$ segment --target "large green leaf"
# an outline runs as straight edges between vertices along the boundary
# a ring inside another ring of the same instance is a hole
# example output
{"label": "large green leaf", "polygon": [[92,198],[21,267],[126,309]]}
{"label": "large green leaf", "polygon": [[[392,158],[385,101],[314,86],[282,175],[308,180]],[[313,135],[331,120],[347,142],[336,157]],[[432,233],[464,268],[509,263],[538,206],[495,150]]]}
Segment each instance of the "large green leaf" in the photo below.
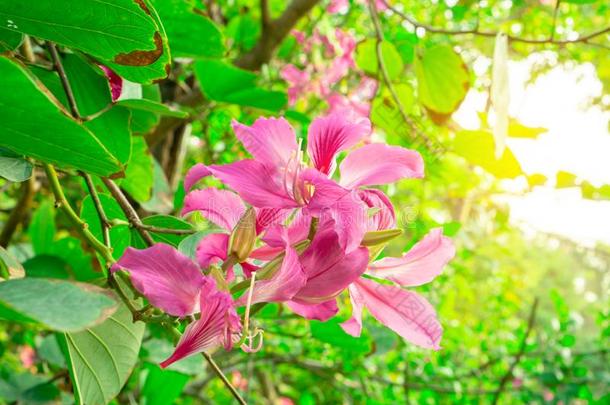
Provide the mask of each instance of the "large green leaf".
{"label": "large green leaf", "polygon": [[0,148],[0,176],[12,182],[23,182],[31,177],[33,165],[21,156],[5,148]]}
{"label": "large green leaf", "polygon": [[112,101],[111,96],[111,92],[108,81],[99,67],[94,67],[85,60],[83,56],[75,54],[66,54],[62,56],[62,63],[64,68],[78,107],[80,113],[83,117],[97,113],[107,107]]}
{"label": "large green leaf", "polygon": [[120,162],[125,164],[129,161],[131,154],[131,133],[130,129],[131,121],[131,113],[127,108],[116,105],[109,110],[92,120],[85,123],[86,127],[91,130],[104,145]]}
{"label": "large green leaf", "polygon": [[140,322],[133,324],[131,312],[122,304],[118,311],[107,319],[104,323],[77,333],[67,333],[57,336],[67,361],[77,404],[97,405],[106,403],[115,397],[120,391],[136,363],[144,332],[145,324]]}
{"label": "large green leaf", "polygon": [[75,121],[63,107],[51,96],[46,88],[20,63],[5,57],[0,57],[0,74],[3,80],[3,89],[0,93],[0,121],[2,125],[0,132],[0,146],[5,146],[17,153],[33,157],[45,162],[78,169],[100,175],[107,176],[122,170],[121,164],[103,145],[93,133]]}
{"label": "large green leaf", "polygon": [[177,57],[205,58],[206,57],[221,57],[225,51],[222,34],[218,27],[208,18],[203,15],[201,10],[195,10],[195,1],[191,0],[151,0],[160,17],[166,30],[169,41],[172,54]]}
{"label": "large green leaf", "polygon": [[466,66],[459,55],[449,46],[442,45],[423,50],[417,54],[414,63],[414,67],[418,85],[419,100],[428,111],[433,121],[437,123],[443,123],[459,107],[469,88],[469,74]]}
{"label": "large green leaf", "polygon": [[[367,39],[359,44],[356,50],[356,63],[358,67],[368,74],[374,76],[378,75],[377,39]],[[383,41],[381,44],[381,53],[384,64],[390,80],[394,80],[400,76],[404,69],[404,64],[399,52],[397,50],[393,44],[387,41]]]}
{"label": "large green leaf", "polygon": [[113,295],[102,289],[93,285],[54,279],[36,278],[24,278],[5,281],[0,283],[0,318],[27,323],[37,323],[49,329],[60,331],[77,331],[100,323],[117,310],[117,302]]}
{"label": "large green leaf", "polygon": [[[130,80],[145,78],[145,81],[166,77],[165,66],[171,60],[166,48],[166,39],[162,27],[158,21],[155,10],[144,0],[111,0],[99,1],[93,0],[63,1],[40,0],[34,2],[4,1],[0,3],[0,19],[6,22],[5,27],[10,30],[27,34],[81,50],[104,61],[109,65],[121,68],[122,75]],[[143,72],[137,72],[133,67],[143,67]]]}
{"label": "large green leaf", "polygon": [[[167,215],[154,215],[142,219],[142,222],[146,225],[162,228],[185,230],[191,230],[192,226],[187,222],[175,217]],[[153,239],[157,242],[162,242],[176,247],[189,235],[183,234],[181,235],[164,233],[150,232]],[[132,237],[139,242],[133,245],[143,248],[147,246],[135,230],[132,230]]]}
{"label": "large green leaf", "polygon": [[203,60],[195,63],[195,73],[206,96],[212,100],[276,111],[284,107],[287,101],[287,97],[285,93],[276,91],[272,91],[258,87],[256,83],[257,75],[253,73],[233,66],[225,62],[217,60]]}
{"label": "large green leaf", "polygon": [[493,136],[489,131],[461,131],[456,134],[456,138],[453,147],[453,151],[465,158],[471,163],[481,167],[498,178],[514,178],[522,174],[521,166],[509,148],[506,147],[502,155],[499,159],[495,159],[495,146]]}
{"label": "large green leaf", "polygon": [[23,34],[13,31],[7,29],[3,27],[0,27],[0,52],[10,51],[14,50],[19,47],[23,40]]}

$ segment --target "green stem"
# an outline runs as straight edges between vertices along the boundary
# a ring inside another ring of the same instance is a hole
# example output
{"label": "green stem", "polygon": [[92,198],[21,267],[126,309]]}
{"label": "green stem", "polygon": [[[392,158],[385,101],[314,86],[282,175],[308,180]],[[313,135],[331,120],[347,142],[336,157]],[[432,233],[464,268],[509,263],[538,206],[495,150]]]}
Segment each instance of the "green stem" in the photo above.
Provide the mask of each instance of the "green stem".
{"label": "green stem", "polygon": [[80,234],[94,250],[104,258],[108,267],[116,261],[112,256],[111,250],[100,241],[89,231],[87,223],[82,220],[71,207],[64,194],[56,172],[53,166],[49,164],[44,164],[44,169],[52,192],[55,198],[56,203],[56,207],[61,209]]}

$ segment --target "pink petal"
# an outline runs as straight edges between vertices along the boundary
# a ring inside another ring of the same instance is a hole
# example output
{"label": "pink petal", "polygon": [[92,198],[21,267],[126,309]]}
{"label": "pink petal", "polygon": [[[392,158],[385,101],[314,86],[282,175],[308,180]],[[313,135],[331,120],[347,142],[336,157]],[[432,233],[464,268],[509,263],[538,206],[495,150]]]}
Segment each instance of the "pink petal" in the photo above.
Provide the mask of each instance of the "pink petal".
{"label": "pink petal", "polygon": [[310,228],[312,217],[303,214],[300,210],[286,229],[287,235],[284,235],[285,227],[278,225],[273,226],[269,228],[262,239],[266,243],[270,246],[274,247],[283,246],[285,245],[285,237],[287,237],[290,245],[293,245],[306,239],[307,239]]}
{"label": "pink petal", "polygon": [[326,301],[319,304],[303,304],[293,301],[288,301],[286,304],[290,309],[299,315],[307,319],[313,320],[326,321],[334,316],[338,311],[336,299],[331,299],[333,300]]}
{"label": "pink petal", "polygon": [[262,208],[294,208],[299,205],[290,197],[282,184],[280,184],[277,173],[267,166],[255,160],[250,159],[246,159],[225,165],[216,165],[208,166],[209,171],[216,177],[239,194],[242,199],[255,207]]}
{"label": "pink petal", "polygon": [[164,368],[177,361],[191,355],[209,350],[221,345],[225,346],[225,349],[230,350],[241,329],[240,319],[235,310],[231,296],[227,293],[218,291],[213,280],[208,278],[202,291],[200,304],[201,308],[201,317],[187,326],[177,345],[173,354],[159,365]]}
{"label": "pink petal", "polygon": [[363,185],[381,185],[391,183],[403,178],[420,178],[424,176],[423,167],[423,160],[418,152],[400,147],[386,145],[379,143],[372,143],[364,146],[351,152],[342,162],[340,166],[341,177],[340,184],[347,188],[354,188]]}
{"label": "pink petal", "polygon": [[351,318],[340,324],[343,330],[348,334],[355,337],[359,337],[361,335],[362,327],[362,313],[364,302],[364,300],[359,290],[353,284],[349,286],[349,291],[350,299],[352,307],[352,314]]}
{"label": "pink petal", "polygon": [[293,300],[299,303],[310,304],[318,304],[335,297],[365,271],[369,258],[367,249],[363,247],[357,249],[346,255],[339,242],[339,238],[330,220],[327,225],[321,226],[309,247],[303,253],[300,260],[304,271],[307,276],[307,284],[294,296]]}
{"label": "pink petal", "polygon": [[[361,302],[377,320],[397,333],[402,337],[412,343],[425,348],[440,349],[439,345],[442,335],[442,327],[438,321],[434,308],[422,297],[415,293],[395,286],[380,284],[368,279],[361,278],[353,284],[356,295]],[[352,330],[352,324],[348,322],[348,330]],[[358,316],[353,322],[358,324]]]}
{"label": "pink petal", "polygon": [[162,243],[158,243],[144,250],[137,250],[129,247],[117,263],[112,267],[111,271],[124,269],[129,272],[133,286],[154,305],[171,315],[183,317],[198,312],[200,290],[206,278],[195,263],[172,247]]}
{"label": "pink petal", "polygon": [[368,218],[367,231],[385,230],[386,229],[395,228],[396,224],[395,212],[392,204],[388,197],[380,190],[376,189],[362,189],[358,191],[358,196],[369,208],[378,209],[380,210]]}
{"label": "pink petal", "polygon": [[278,167],[286,166],[291,159],[296,153],[298,147],[294,130],[284,118],[259,118],[249,127],[233,120],[232,125],[237,138],[242,142],[244,146],[256,160],[267,165]]}
{"label": "pink petal", "polygon": [[204,217],[217,225],[230,232],[235,226],[245,211],[245,207],[237,194],[226,190],[221,190],[212,187],[204,189],[192,191],[186,195],[184,202],[184,207],[181,214],[183,216],[193,211],[200,211]]}
{"label": "pink petal", "polygon": [[111,98],[113,102],[118,100],[121,96],[123,84],[123,79],[118,75],[111,69],[103,65],[98,65],[104,72],[109,84],[111,92]]}
{"label": "pink petal", "polygon": [[[286,247],[286,253],[279,270],[269,279],[256,281],[253,292],[252,303],[267,302],[281,302],[289,300],[305,285],[307,279],[299,262],[298,255],[295,249],[291,247]],[[237,301],[238,306],[246,305],[249,288]]]}
{"label": "pink petal", "polygon": [[362,240],[367,230],[368,221],[366,206],[358,196],[356,191],[354,190],[337,201],[330,207],[320,213],[320,224],[324,224],[328,221],[333,221],[334,231],[337,232],[339,244],[344,251],[348,253],[359,247]]}
{"label": "pink petal", "polygon": [[416,244],[406,253],[401,258],[387,257],[375,262],[369,266],[369,273],[374,276],[384,278],[395,282],[403,286],[418,286],[429,282],[441,273],[443,268],[455,255],[455,248],[452,242],[449,238],[442,235],[442,228],[435,228],[428,233],[423,239]]}
{"label": "pink petal", "polygon": [[216,234],[210,234],[204,237],[199,243],[196,250],[196,257],[200,267],[204,269],[209,267],[211,265],[226,260],[227,256],[228,246],[230,236],[227,234],[214,233]]}
{"label": "pink petal", "polygon": [[321,118],[315,119],[311,124],[308,131],[308,153],[311,158],[314,165],[319,171],[325,174],[331,174],[335,168],[335,158],[338,153],[355,145],[364,137],[370,133],[371,129],[371,124],[367,118],[355,123],[348,120],[346,114],[335,113]]}
{"label": "pink petal", "polygon": [[196,184],[199,180],[212,174],[204,164],[198,163],[190,169],[187,173],[185,177],[184,184],[184,188],[186,192],[190,191],[194,184]]}
{"label": "pink petal", "polygon": [[315,169],[307,169],[299,174],[299,181],[304,184],[313,186],[314,191],[313,194],[307,203],[307,210],[311,213],[318,213],[325,209],[327,209],[344,196],[350,194],[350,190],[343,187],[336,183],[334,180],[330,179],[324,174]]}
{"label": "pink petal", "polygon": [[256,208],[256,230],[257,234],[259,234],[268,228],[274,225],[281,224],[287,217],[291,212],[291,210],[286,210],[278,208]]}
{"label": "pink petal", "polygon": [[252,259],[267,261],[271,260],[284,251],[284,247],[281,246],[273,247],[265,245],[252,251],[249,257]]}
{"label": "pink petal", "polygon": [[280,74],[281,77],[290,84],[299,85],[307,84],[310,80],[310,76],[308,72],[303,70],[298,69],[297,67],[292,64],[287,64],[281,69]]}
{"label": "pink petal", "polygon": [[327,12],[330,14],[338,13],[339,12],[343,12],[347,10],[349,6],[349,0],[331,0],[327,8]]}

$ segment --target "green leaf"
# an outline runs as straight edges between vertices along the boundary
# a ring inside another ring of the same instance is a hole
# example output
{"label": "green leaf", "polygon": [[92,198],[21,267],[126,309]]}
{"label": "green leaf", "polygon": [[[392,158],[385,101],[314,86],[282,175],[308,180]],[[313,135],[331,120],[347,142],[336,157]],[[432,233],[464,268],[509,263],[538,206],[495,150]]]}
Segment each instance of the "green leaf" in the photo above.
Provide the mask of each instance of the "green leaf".
{"label": "green leaf", "polygon": [[203,60],[195,63],[195,73],[198,80],[206,97],[212,100],[276,111],[284,107],[287,101],[286,93],[264,89],[256,85],[257,76],[256,74],[233,66],[225,62],[217,60]]}
{"label": "green leaf", "polygon": [[151,193],[154,179],[153,174],[153,159],[148,150],[148,147],[143,137],[132,137],[132,153],[125,172],[125,178],[121,183],[121,187],[125,189],[136,201],[141,202],[148,201],[151,197]]}
{"label": "green leaf", "polygon": [[178,250],[185,255],[189,257],[195,261],[196,256],[195,255],[197,246],[201,240],[206,236],[213,231],[207,230],[205,231],[200,231],[188,236],[181,241],[178,246]]}
{"label": "green leaf", "polygon": [[153,160],[153,173],[154,179],[152,189],[152,197],[147,201],[141,204],[144,209],[151,212],[163,213],[163,214],[171,212],[173,208],[172,199],[172,192],[162,167],[160,165],[154,158]]}
{"label": "green leaf", "polygon": [[[146,225],[154,226],[164,228],[186,230],[192,230],[191,224],[173,216],[163,215],[157,215],[151,216],[142,219],[142,222]],[[153,239],[157,242],[162,242],[176,247],[189,235],[180,235],[150,232]]]}
{"label": "green leaf", "polygon": [[371,351],[371,342],[369,336],[361,336],[360,338],[356,338],[347,334],[339,325],[339,320],[335,319],[324,322],[316,321],[310,321],[310,326],[312,337],[318,340],[332,345],[340,349],[346,350],[355,353],[367,353]]}
{"label": "green leaf", "polygon": [[131,153],[131,142],[130,119],[131,121],[130,111],[126,108],[116,105],[109,110],[92,120],[85,123],[86,127],[91,130],[104,145],[109,152],[119,161],[124,164],[128,163]]}
{"label": "green leaf", "polygon": [[77,281],[88,281],[102,278],[104,275],[98,265],[94,270],[92,265],[95,261],[93,255],[84,251],[81,239],[71,236],[67,236],[58,240],[53,243],[52,249],[49,253],[62,259],[69,264],[70,268],[74,271],[73,275]]}
{"label": "green leaf", "polygon": [[67,279],[72,278],[71,275],[72,271],[67,263],[62,259],[58,257],[44,254],[35,256],[27,260],[23,264],[27,277],[40,278]]}
{"label": "green leaf", "polygon": [[556,174],[556,188],[566,188],[573,187],[577,186],[577,176],[574,174],[564,171],[558,171]]}
{"label": "green leaf", "polygon": [[157,114],[161,116],[167,116],[181,118],[185,118],[189,115],[187,112],[175,109],[173,109],[168,106],[161,103],[146,99],[142,98],[143,99],[132,99],[120,100],[118,104],[129,108],[134,110],[138,110],[151,112]]}
{"label": "green leaf", "polygon": [[[146,354],[144,358],[153,363],[159,363],[168,358],[174,350],[174,348],[172,344],[166,340],[158,339],[150,339],[145,342],[143,346],[143,352]],[[167,369],[190,375],[199,375],[202,371],[202,358],[199,356],[191,356],[170,365]]]}
{"label": "green leaf", "polygon": [[[357,45],[356,52],[356,62],[357,66],[370,76],[378,77],[378,72],[377,43],[376,39],[370,38]],[[383,62],[390,80],[394,80],[401,76],[404,69],[404,64],[400,54],[392,43],[384,40],[381,44],[381,51]]]}
{"label": "green leaf", "polygon": [[55,221],[55,210],[52,201],[47,199],[43,201],[33,214],[28,230],[28,234],[30,238],[34,252],[38,254],[47,253],[51,252],[53,244],[54,236],[56,232]]}
{"label": "green leaf", "polygon": [[25,271],[23,267],[19,261],[9,253],[0,245],[0,277],[5,279],[12,278],[21,278],[25,276]]}
{"label": "green leaf", "polygon": [[201,10],[194,9],[195,2],[191,0],[151,0],[160,17],[166,30],[172,54],[177,57],[205,58],[206,57],[220,57],[225,53],[224,40],[222,34],[218,27],[208,18],[203,15]]}
{"label": "green leaf", "polygon": [[449,46],[442,45],[423,50],[421,54],[417,54],[414,63],[414,67],[417,80],[419,101],[428,111],[432,120],[436,123],[440,124],[446,121],[462,102],[469,88],[469,72],[461,57]]}
{"label": "green leaf", "polygon": [[8,149],[0,147],[0,176],[12,182],[22,182],[30,178],[32,174],[33,165],[21,156],[12,152]]}
{"label": "green leaf", "polygon": [[55,403],[52,401],[59,397],[59,391],[57,387],[50,382],[48,377],[32,374],[26,373],[8,375],[8,378],[0,380],[0,398],[11,403],[28,404],[44,404]]}
{"label": "green leaf", "polygon": [[0,284],[0,318],[27,323],[37,323],[49,329],[60,331],[77,331],[97,324],[103,321],[117,309],[117,302],[113,295],[98,287],[88,284],[60,280],[39,278],[23,278],[5,281]]}
{"label": "green leaf", "polygon": [[62,63],[75,98],[78,109],[81,116],[86,116],[98,113],[112,103],[110,86],[103,72],[99,67],[95,67],[88,63],[82,56],[75,54],[64,54],[62,57]]}
{"label": "green leaf", "polygon": [[36,352],[39,357],[43,360],[48,362],[48,363],[61,368],[66,368],[66,364],[65,359],[58,344],[57,339],[55,334],[49,334],[43,338],[38,347]]}
{"label": "green leaf", "polygon": [[[383,129],[388,134],[392,134],[402,129],[406,130],[405,123],[400,111],[391,94],[387,89],[385,89],[377,95],[373,101],[371,109],[371,121],[374,125]],[[411,111],[415,102],[414,91],[412,87],[406,84],[400,83],[393,86],[403,109],[407,112]]]}
{"label": "green leaf", "polygon": [[[110,230],[110,239],[113,250],[113,257],[117,259],[122,256],[123,252],[131,244],[131,233],[128,225],[115,225]],[[83,201],[80,216],[88,225],[89,230],[100,240],[103,240],[101,223],[91,196],[87,195]],[[100,201],[108,220],[121,220],[127,222],[127,218],[117,202],[111,196],[104,194],[98,193]]]}
{"label": "green leaf", "polygon": [[0,94],[0,120],[3,124],[0,133],[0,146],[4,146],[18,153],[36,158],[45,162],[78,169],[104,176],[119,172],[122,168],[119,162],[102,144],[94,134],[71,118],[68,112],[51,96],[46,88],[21,64],[5,57],[0,57],[0,73],[3,78],[3,90]]}
{"label": "green leaf", "polygon": [[0,52],[12,51],[18,48],[21,44],[23,40],[23,34],[18,32],[9,30],[3,27],[0,27]]}
{"label": "green leaf", "polygon": [[122,304],[118,311],[103,323],[92,328],[76,333],[67,333],[59,336],[59,341],[67,361],[75,396],[76,403],[89,405],[104,404],[117,396],[136,363],[145,327],[143,322],[133,323],[131,312]]}
{"label": "green leaf", "polygon": [[[104,61],[122,76],[132,81],[160,79],[166,77],[165,66],[170,60],[165,34],[153,8],[147,4],[147,0],[107,0],[103,1],[83,0],[76,2],[61,2],[45,0],[29,3],[9,1],[0,3],[0,19],[6,22],[6,28],[16,32],[20,32],[83,51]],[[141,72],[136,71],[136,67],[141,67]]]}
{"label": "green leaf", "polygon": [[175,401],[179,398],[190,377],[185,374],[170,370],[164,370],[156,365],[146,365],[147,373],[145,382],[141,392],[141,396],[145,405],[170,405],[176,403]]}
{"label": "green leaf", "polygon": [[[131,129],[134,134],[142,135],[147,133],[155,127],[157,126],[160,121],[160,117],[158,113],[149,112],[142,109],[130,108],[132,115]],[[144,85],[141,87],[142,93],[142,99],[149,100],[158,104],[161,104],[161,97],[160,90],[158,85]],[[122,99],[119,103],[124,102]]]}
{"label": "green leaf", "polygon": [[459,131],[456,136],[453,147],[453,151],[467,160],[471,163],[479,166],[498,178],[514,178],[522,174],[521,166],[510,149],[506,147],[500,159],[495,159],[495,148],[493,136],[489,131]]}

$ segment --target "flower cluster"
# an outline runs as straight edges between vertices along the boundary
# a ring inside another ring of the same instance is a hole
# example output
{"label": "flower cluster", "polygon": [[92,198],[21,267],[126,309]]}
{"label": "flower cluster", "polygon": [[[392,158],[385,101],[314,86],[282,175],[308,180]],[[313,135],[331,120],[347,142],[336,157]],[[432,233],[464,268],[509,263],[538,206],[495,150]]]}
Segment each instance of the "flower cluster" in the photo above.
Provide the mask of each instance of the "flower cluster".
{"label": "flower cluster", "polygon": [[[372,130],[368,119],[353,120],[349,114],[334,113],[313,121],[309,128],[306,153],[302,151],[290,124],[282,118],[259,118],[250,127],[234,121],[233,130],[252,158],[224,165],[195,165],[187,174],[184,184],[187,191],[182,214],[186,216],[195,211],[219,227],[218,232],[209,234],[200,241],[196,250],[196,263],[170,246],[160,243],[143,250],[128,249],[112,270],[128,270],[134,287],[154,305],[171,315],[182,317],[200,314],[187,328],[171,357],[161,364],[165,366],[188,355],[223,345],[227,349],[251,336],[247,329],[248,315],[244,316],[244,328],[236,311],[236,307],[245,306],[247,314],[251,305],[259,303],[280,302],[307,319],[327,320],[338,314],[338,296],[348,290],[353,316],[341,325],[347,333],[359,337],[362,327],[362,311],[365,306],[373,317],[406,339],[422,347],[438,349],[442,331],[434,310],[424,298],[401,287],[417,286],[431,281],[454,255],[454,247],[438,228],[433,230],[401,257],[376,259],[386,242],[400,234],[396,226],[396,215],[390,199],[377,187],[406,178],[420,178],[424,175],[422,158],[416,151],[380,143],[370,143],[359,146]],[[193,189],[198,182],[209,175],[218,178],[228,189],[207,188]],[[338,166],[340,176],[335,176],[337,154],[350,151]],[[233,269],[238,263],[243,271],[238,277]]]}

